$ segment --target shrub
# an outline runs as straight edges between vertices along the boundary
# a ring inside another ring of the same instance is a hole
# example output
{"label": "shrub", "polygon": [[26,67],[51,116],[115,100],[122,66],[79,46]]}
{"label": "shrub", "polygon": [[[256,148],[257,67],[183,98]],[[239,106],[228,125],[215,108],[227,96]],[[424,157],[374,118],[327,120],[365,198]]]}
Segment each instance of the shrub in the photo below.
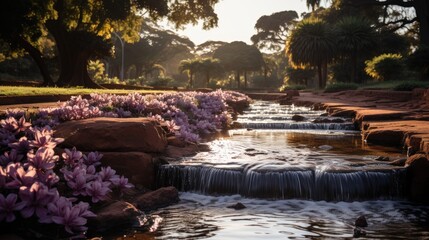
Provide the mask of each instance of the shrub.
{"label": "shrub", "polygon": [[326,85],[325,92],[335,92],[349,90],[356,90],[359,86],[357,84],[353,83],[333,83],[335,84],[331,84],[327,86]]}
{"label": "shrub", "polygon": [[280,93],[281,92],[283,92],[287,90],[301,90],[306,89],[306,86],[304,85],[289,85],[285,84],[283,85],[279,88]]}
{"label": "shrub", "polygon": [[429,83],[427,82],[423,82],[409,81],[411,82],[406,82],[396,85],[393,89],[393,90],[398,91],[411,91],[416,88],[427,88],[429,87]]}
{"label": "shrub", "polygon": [[174,81],[175,80],[169,77],[158,77],[154,79],[149,82],[148,83],[149,86],[155,87],[168,86],[169,84],[170,83]]}
{"label": "shrub", "polygon": [[405,66],[402,60],[402,56],[399,54],[383,54],[375,57],[371,60],[365,62],[366,64],[365,70],[368,75],[375,79],[383,81],[390,80],[394,80],[392,79],[400,77],[405,69]]}

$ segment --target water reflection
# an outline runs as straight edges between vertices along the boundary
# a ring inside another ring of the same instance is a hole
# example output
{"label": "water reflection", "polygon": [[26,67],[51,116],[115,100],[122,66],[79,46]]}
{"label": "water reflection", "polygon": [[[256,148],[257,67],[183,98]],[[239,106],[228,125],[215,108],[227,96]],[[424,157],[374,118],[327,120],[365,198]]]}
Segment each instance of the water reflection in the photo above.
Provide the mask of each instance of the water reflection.
{"label": "water reflection", "polygon": [[[237,195],[230,196],[216,197],[187,193],[181,193],[181,202],[177,205],[166,208],[155,213],[165,218],[155,239],[264,239],[350,239],[353,237],[354,222],[357,217],[365,215],[369,225],[365,230],[367,239],[429,239],[429,227],[428,222],[429,210],[427,206],[414,205],[407,202],[381,201],[351,202],[335,202],[292,200],[273,201],[243,198]],[[226,207],[237,202],[241,202],[248,208],[238,211]]]}

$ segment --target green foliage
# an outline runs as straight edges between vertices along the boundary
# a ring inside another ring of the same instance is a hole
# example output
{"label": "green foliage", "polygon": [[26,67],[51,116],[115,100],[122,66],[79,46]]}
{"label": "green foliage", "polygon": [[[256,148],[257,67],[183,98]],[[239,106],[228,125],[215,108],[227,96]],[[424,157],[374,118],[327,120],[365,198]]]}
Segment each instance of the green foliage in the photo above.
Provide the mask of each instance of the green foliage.
{"label": "green foliage", "polygon": [[309,68],[295,68],[290,67],[286,68],[286,76],[284,79],[284,85],[288,85],[286,86],[293,85],[302,85],[306,86],[309,81],[315,77],[316,73],[315,69]]}
{"label": "green foliage", "polygon": [[105,70],[104,63],[99,60],[90,60],[88,64],[88,71],[89,75],[94,82],[101,83],[106,83],[102,80],[107,77],[105,75]]}
{"label": "green foliage", "polygon": [[158,77],[153,79],[147,83],[149,86],[156,87],[164,87],[169,86],[170,83],[174,82],[174,79],[173,79],[169,77]]}
{"label": "green foliage", "polygon": [[392,80],[400,78],[404,70],[405,70],[404,65],[401,54],[383,54],[373,58],[373,59],[365,62],[366,64],[365,70],[368,75],[375,79],[382,81]]}
{"label": "green foliage", "polygon": [[287,90],[302,90],[306,89],[306,86],[304,85],[289,85],[285,84],[283,85],[279,88],[280,93],[281,92],[283,92]]}
{"label": "green foliage", "polygon": [[258,46],[258,48],[266,48],[274,50],[279,50],[284,48],[284,43],[289,31],[296,22],[298,18],[298,15],[296,11],[280,11],[282,12],[277,12],[270,15],[269,16],[265,15],[259,18],[256,23],[255,26],[257,33],[251,37],[252,42]]}
{"label": "green foliage", "polygon": [[274,88],[272,89],[279,88],[277,87],[281,84],[281,80],[278,79],[277,76],[273,75],[267,76],[267,77],[259,75],[256,75],[251,77],[251,82],[253,87],[260,88]]}
{"label": "green foliage", "polygon": [[335,92],[349,90],[354,90],[358,89],[359,86],[357,84],[353,83],[333,83],[335,84],[330,84],[326,86],[325,91],[326,92]]}
{"label": "green foliage", "polygon": [[425,82],[409,81],[410,82],[406,82],[396,85],[393,89],[393,90],[398,91],[411,91],[416,88],[429,88],[429,82]]}

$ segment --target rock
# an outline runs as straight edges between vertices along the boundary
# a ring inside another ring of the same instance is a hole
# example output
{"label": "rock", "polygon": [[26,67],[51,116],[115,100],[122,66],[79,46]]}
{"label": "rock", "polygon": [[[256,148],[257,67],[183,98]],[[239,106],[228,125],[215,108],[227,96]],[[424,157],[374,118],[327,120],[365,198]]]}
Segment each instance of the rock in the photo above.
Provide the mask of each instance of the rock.
{"label": "rock", "polygon": [[102,208],[96,213],[96,217],[92,219],[90,217],[89,221],[90,229],[96,232],[103,232],[112,228],[118,229],[125,227],[129,227],[133,225],[138,222],[137,216],[141,215],[140,211],[133,205],[127,202],[121,201],[116,201]]}
{"label": "rock", "polygon": [[407,168],[408,191],[410,199],[414,201],[428,203],[429,201],[429,161],[424,154],[415,154],[408,158],[405,164]]}
{"label": "rock", "polygon": [[363,216],[360,216],[356,219],[355,224],[356,227],[367,227],[368,225],[367,221],[365,216],[361,215]]}
{"label": "rock", "polygon": [[393,146],[400,147],[402,144],[404,137],[404,132],[400,130],[390,129],[368,129],[362,136],[367,143],[372,144],[387,146]]}
{"label": "rock", "polygon": [[289,89],[285,89],[287,90],[284,90],[284,93],[288,94],[286,95],[292,97],[296,96],[300,96],[300,94],[298,90]]}
{"label": "rock", "polygon": [[404,166],[407,159],[405,158],[402,158],[394,160],[390,163],[390,165],[397,166]]}
{"label": "rock", "polygon": [[171,186],[170,187],[166,187],[160,188],[154,191],[146,193],[142,195],[138,196],[135,197],[134,201],[134,205],[136,205],[139,209],[147,211],[152,210],[170,205],[179,201],[178,190]]}
{"label": "rock", "polygon": [[377,157],[373,160],[380,161],[388,161],[391,159],[387,156],[379,156]]}
{"label": "rock", "polygon": [[92,118],[83,120],[65,122],[56,127],[55,137],[65,138],[65,141],[60,146],[70,148],[75,147],[81,151],[121,152],[127,152],[132,151],[152,153],[159,153],[164,151],[167,145],[167,141],[165,133],[157,122],[144,118]]}
{"label": "rock", "polygon": [[227,206],[227,208],[231,208],[237,210],[241,210],[246,208],[246,206],[240,202],[237,203],[229,206]]}
{"label": "rock", "polygon": [[167,138],[168,145],[174,146],[177,147],[186,147],[188,144],[184,141],[181,139],[174,136],[171,136]]}
{"label": "rock", "polygon": [[366,236],[366,231],[358,227],[357,227],[355,228],[354,229],[353,238],[358,238]]}
{"label": "rock", "polygon": [[234,112],[243,113],[244,110],[249,107],[249,100],[245,99],[247,100],[231,101],[227,101],[228,106],[230,106],[233,110]]}
{"label": "rock", "polygon": [[347,122],[344,119],[340,118],[326,118],[320,117],[313,120],[313,123],[342,123]]}
{"label": "rock", "polygon": [[165,155],[168,157],[177,159],[178,158],[193,156],[198,152],[199,152],[199,150],[198,146],[194,144],[190,144],[185,147],[178,147],[170,145],[166,147]]}
{"label": "rock", "polygon": [[295,121],[304,121],[305,119],[305,117],[300,115],[295,114],[295,115],[292,116],[292,120]]}
{"label": "rock", "polygon": [[329,150],[333,149],[333,147],[329,145],[322,145],[318,147],[319,149],[328,151]]}
{"label": "rock", "polygon": [[139,185],[145,188],[153,189],[155,185],[155,180],[156,172],[155,167],[156,163],[152,156],[148,154],[140,152],[103,152],[103,156],[101,160],[102,165],[110,166],[117,171],[117,174],[123,175],[129,179],[129,181],[135,185]]}

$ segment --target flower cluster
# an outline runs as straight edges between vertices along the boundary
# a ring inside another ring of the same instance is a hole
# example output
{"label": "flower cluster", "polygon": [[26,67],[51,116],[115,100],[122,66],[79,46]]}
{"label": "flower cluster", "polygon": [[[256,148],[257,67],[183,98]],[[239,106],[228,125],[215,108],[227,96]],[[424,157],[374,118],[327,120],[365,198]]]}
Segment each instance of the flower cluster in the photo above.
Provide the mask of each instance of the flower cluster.
{"label": "flower cluster", "polygon": [[[65,230],[71,234],[81,233],[86,230],[87,218],[96,216],[89,209],[89,202],[94,203],[107,199],[111,191],[116,189],[120,192],[132,186],[125,177],[117,175],[115,171],[109,167],[100,167],[100,160],[102,155],[96,152],[92,152],[86,155],[74,149],[66,149],[61,156],[56,155],[54,149],[63,139],[52,137],[53,132],[49,126],[41,127],[33,127],[31,123],[27,122],[22,111],[9,111],[5,120],[0,120],[0,222],[12,222],[19,218],[36,218],[41,223],[53,223],[63,225]],[[60,190],[56,187],[62,182],[66,187]],[[86,198],[88,202],[83,201]]]}
{"label": "flower cluster", "polygon": [[38,126],[53,126],[62,121],[81,119],[96,117],[149,117],[159,121],[166,122],[169,130],[179,137],[186,141],[197,142],[201,135],[212,133],[228,125],[231,117],[228,111],[228,102],[249,101],[248,97],[240,93],[228,91],[218,90],[210,93],[192,92],[186,92],[168,93],[157,95],[142,95],[138,93],[133,93],[126,95],[92,94],[90,99],[82,99],[80,96],[74,97],[57,108],[40,109],[33,123]]}

